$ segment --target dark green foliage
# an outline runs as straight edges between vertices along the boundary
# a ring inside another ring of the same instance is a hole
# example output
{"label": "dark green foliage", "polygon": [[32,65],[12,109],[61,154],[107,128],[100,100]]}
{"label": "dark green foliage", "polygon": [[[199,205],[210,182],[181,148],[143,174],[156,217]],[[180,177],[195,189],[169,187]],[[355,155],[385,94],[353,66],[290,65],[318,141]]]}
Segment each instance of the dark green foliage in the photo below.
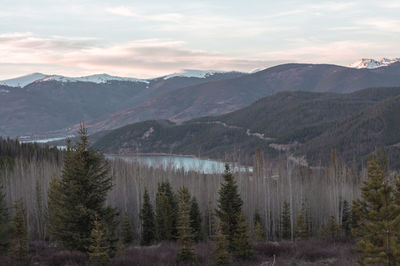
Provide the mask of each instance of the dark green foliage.
{"label": "dark green foliage", "polygon": [[190,225],[192,229],[192,232],[194,240],[197,242],[202,239],[202,232],[201,228],[202,222],[200,210],[196,199],[194,196],[191,201],[190,214]]}
{"label": "dark green foliage", "polygon": [[343,231],[346,236],[350,236],[351,234],[351,209],[348,202],[345,200],[343,201],[342,202],[342,218],[341,227]]}
{"label": "dark green foliage", "polygon": [[86,129],[81,126],[80,139],[75,145],[68,144],[65,154],[64,166],[60,180],[55,178],[51,181],[48,196],[48,209],[49,233],[57,242],[61,243],[64,247],[82,251],[86,251],[90,243],[90,234],[94,226],[95,216],[103,224],[107,226],[106,234],[106,239],[112,244],[115,229],[117,225],[116,219],[117,213],[115,209],[105,206],[107,194],[112,187],[112,179],[109,173],[109,167],[102,153],[89,147]]}
{"label": "dark green foliage", "polygon": [[337,223],[335,218],[332,214],[332,216],[330,216],[326,225],[323,225],[321,232],[322,235],[334,241],[335,240],[339,237],[340,233],[340,227],[338,223]]}
{"label": "dark green foliage", "polygon": [[182,186],[178,193],[178,200],[179,198],[178,207],[178,227],[177,225],[178,233],[178,243],[180,244],[180,248],[178,251],[176,259],[177,263],[187,263],[193,261],[195,258],[195,252],[193,246],[193,233],[192,235],[193,230],[190,225],[191,224],[190,215],[190,208],[191,204],[190,199],[191,197],[187,188]]}
{"label": "dark green foliage", "polygon": [[122,241],[125,246],[128,246],[133,242],[134,238],[134,232],[131,223],[130,223],[128,214],[125,210],[122,220],[121,225],[121,235]]}
{"label": "dark green foliage", "polygon": [[176,239],[177,229],[176,230],[177,220],[177,205],[174,194],[170,185],[168,182],[164,182],[158,185],[158,191],[156,197],[156,218],[157,238],[159,241],[168,240],[172,240]]}
{"label": "dark green foliage", "polygon": [[281,235],[282,239],[288,240],[286,239],[291,239],[291,223],[290,206],[288,202],[284,200],[283,204],[283,208],[281,214],[280,221]]}
{"label": "dark green foliage", "polygon": [[230,265],[232,261],[231,256],[229,252],[229,242],[226,235],[223,234],[223,230],[222,230],[220,221],[218,219],[217,224],[216,233],[213,238],[213,241],[215,245],[215,250],[214,248],[213,254],[214,264],[218,266]]}
{"label": "dark green foliage", "polygon": [[254,235],[255,239],[257,242],[261,242],[265,240],[265,233],[264,224],[262,219],[261,216],[257,210],[256,210],[254,214],[254,220],[253,218],[254,224]]}
{"label": "dark green foliage", "polygon": [[4,251],[8,248],[9,234],[9,221],[8,210],[5,198],[5,195],[3,191],[3,186],[0,185],[0,252]]}
{"label": "dark green foliage", "polygon": [[155,232],[156,230],[154,213],[153,208],[150,201],[149,195],[147,189],[145,189],[144,194],[143,201],[143,205],[141,210],[140,217],[142,223],[141,238],[141,245],[149,245],[153,244],[156,238],[156,234]]}
{"label": "dark green foliage", "polygon": [[20,199],[15,201],[14,206],[14,212],[11,224],[11,238],[9,252],[9,256],[15,260],[21,262],[26,262],[28,259],[28,235],[27,220],[26,211],[22,199]]}
{"label": "dark green foliage", "polygon": [[101,225],[99,221],[95,220],[94,223],[92,231],[91,229],[90,238],[90,245],[88,249],[89,258],[92,265],[99,266],[106,266],[110,265],[110,258],[109,256],[110,248],[106,239],[106,234],[104,229],[102,225]]}
{"label": "dark green foliage", "polygon": [[169,240],[173,239],[172,234],[172,210],[168,198],[164,193],[160,192],[158,192],[156,196],[156,219],[157,239],[158,241]]}
{"label": "dark green foliage", "polygon": [[239,218],[241,212],[241,208],[243,203],[238,192],[238,188],[233,176],[229,168],[228,163],[225,166],[225,172],[223,176],[224,180],[219,191],[219,197],[217,202],[217,206],[216,213],[221,222],[223,234],[227,236],[229,242],[230,248],[233,248],[233,237],[236,231]]}
{"label": "dark green foliage", "polygon": [[303,240],[308,238],[309,236],[309,231],[304,213],[302,211],[297,217],[296,222],[294,228],[294,235],[297,240]]}
{"label": "dark green foliage", "polygon": [[356,200],[353,206],[355,214],[358,216],[357,225],[353,230],[353,234],[357,237],[357,243],[360,254],[359,263],[363,265],[365,264],[380,265],[398,265],[400,261],[400,207],[397,203],[395,195],[386,175],[385,166],[374,154],[368,163],[368,178],[361,187],[361,199]]}
{"label": "dark green foliage", "polygon": [[62,163],[63,152],[54,147],[45,146],[41,146],[36,143],[21,143],[17,140],[13,139],[5,139],[0,136],[0,171],[6,167],[12,170],[14,163],[15,159],[20,158],[24,159],[26,161],[41,160],[45,160],[57,163]]}
{"label": "dark green foliage", "polygon": [[237,228],[233,238],[233,253],[236,258],[243,259],[249,259],[253,254],[253,249],[251,244],[249,230],[248,225],[245,214],[242,212],[239,217],[239,219],[237,224]]}

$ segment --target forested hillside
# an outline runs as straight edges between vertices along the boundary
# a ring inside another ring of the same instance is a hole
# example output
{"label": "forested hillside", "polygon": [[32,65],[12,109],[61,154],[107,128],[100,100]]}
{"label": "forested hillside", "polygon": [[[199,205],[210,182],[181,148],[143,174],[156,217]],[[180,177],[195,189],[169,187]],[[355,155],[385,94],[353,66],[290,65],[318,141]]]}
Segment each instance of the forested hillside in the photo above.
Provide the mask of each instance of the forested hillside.
{"label": "forested hillside", "polygon": [[241,158],[250,158],[255,147],[260,147],[272,158],[276,158],[280,154],[288,152],[299,157],[306,156],[307,161],[312,165],[328,163],[331,149],[336,149],[348,163],[353,163],[353,158],[359,158],[357,164],[366,159],[368,154],[383,146],[387,147],[390,161],[393,167],[398,167],[396,159],[399,153],[398,145],[400,138],[395,132],[399,123],[397,115],[399,106],[398,97],[400,93],[400,87],[391,88],[370,88],[347,94],[300,92],[283,92],[260,100],[250,106],[226,115],[200,118],[179,124],[167,121],[148,121],[134,124],[111,131],[96,140],[95,145],[110,153],[145,153],[156,152],[193,155],[224,159],[226,154],[234,154],[240,150]]}

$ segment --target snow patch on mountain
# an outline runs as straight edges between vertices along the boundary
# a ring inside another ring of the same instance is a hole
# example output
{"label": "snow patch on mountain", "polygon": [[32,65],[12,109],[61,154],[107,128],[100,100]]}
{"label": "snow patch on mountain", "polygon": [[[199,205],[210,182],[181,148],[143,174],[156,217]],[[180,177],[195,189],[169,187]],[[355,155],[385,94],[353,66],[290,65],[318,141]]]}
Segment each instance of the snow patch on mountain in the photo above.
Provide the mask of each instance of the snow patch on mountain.
{"label": "snow patch on mountain", "polygon": [[195,70],[187,69],[179,73],[177,73],[171,74],[163,77],[164,80],[169,79],[175,77],[188,77],[201,78],[205,78],[212,75],[219,73],[226,73],[223,71],[219,71],[209,70],[203,71],[205,70]]}
{"label": "snow patch on mountain", "polygon": [[41,79],[45,78],[47,75],[40,73],[34,73],[32,74],[31,74],[15,78],[0,81],[0,85],[3,85],[11,87],[23,87],[31,83]]}
{"label": "snow patch on mountain", "polygon": [[373,69],[385,66],[398,62],[400,62],[400,58],[396,58],[392,59],[387,58],[375,59],[363,58],[349,65],[349,67],[360,69],[364,68],[369,69]]}

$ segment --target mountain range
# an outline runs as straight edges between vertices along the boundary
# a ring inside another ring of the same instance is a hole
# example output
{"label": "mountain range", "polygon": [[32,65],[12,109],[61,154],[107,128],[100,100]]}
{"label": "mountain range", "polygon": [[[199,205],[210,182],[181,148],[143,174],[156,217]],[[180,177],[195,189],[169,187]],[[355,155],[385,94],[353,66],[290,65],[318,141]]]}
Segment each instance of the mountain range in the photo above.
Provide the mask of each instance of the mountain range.
{"label": "mountain range", "polygon": [[[117,77],[104,74],[73,78],[56,75],[35,74],[0,82],[0,136],[12,136],[61,137],[75,134],[82,120],[98,141],[97,145],[109,152],[129,153],[133,151],[193,154],[209,157],[220,158],[233,150],[239,150],[250,157],[256,145],[263,148],[272,156],[289,151],[313,163],[326,156],[324,147],[341,149],[339,143],[359,143],[349,151],[346,147],[342,151],[348,160],[351,156],[365,156],[377,145],[397,147],[397,137],[382,139],[379,132],[369,134],[370,128],[351,120],[352,115],[360,115],[359,121],[374,121],[375,125],[391,125],[390,110],[397,110],[395,97],[400,83],[400,62],[385,60],[382,67],[372,67],[367,64],[346,67],[324,64],[286,64],[251,73],[189,70],[153,79],[141,79]],[[358,130],[364,130],[369,137],[354,139],[345,132],[351,131],[353,135],[362,134]],[[373,118],[372,111],[375,105],[382,113]],[[378,136],[369,146],[362,141],[370,140],[371,136]],[[367,114],[364,119],[359,112]],[[372,87],[376,89],[358,90]],[[338,125],[350,128],[345,130]],[[160,139],[156,138],[159,131]],[[349,127],[357,125],[356,129]],[[328,137],[330,141],[323,142]],[[335,137],[330,136],[334,132]]]}

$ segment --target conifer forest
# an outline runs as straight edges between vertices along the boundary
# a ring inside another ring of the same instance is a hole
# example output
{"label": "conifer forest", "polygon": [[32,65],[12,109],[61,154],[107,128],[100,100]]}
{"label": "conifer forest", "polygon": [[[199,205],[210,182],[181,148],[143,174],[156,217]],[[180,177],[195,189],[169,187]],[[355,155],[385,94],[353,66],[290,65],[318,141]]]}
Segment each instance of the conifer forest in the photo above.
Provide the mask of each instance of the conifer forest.
{"label": "conifer forest", "polygon": [[22,144],[6,138],[1,141],[1,180],[0,211],[2,260],[23,265],[35,263],[46,265],[81,265],[200,265],[204,264],[227,265],[257,265],[261,263],[284,265],[293,261],[323,263],[330,265],[398,265],[400,258],[400,226],[400,178],[389,169],[384,148],[370,157],[368,165],[360,168],[348,168],[332,149],[330,167],[304,167],[284,157],[271,164],[264,160],[261,149],[255,149],[253,170],[233,171],[228,163],[223,174],[208,174],[169,167],[155,168],[140,163],[105,159],[102,152],[91,147],[86,129],[81,127],[79,139],[75,143],[69,142],[65,151],[56,150],[34,144]]}

